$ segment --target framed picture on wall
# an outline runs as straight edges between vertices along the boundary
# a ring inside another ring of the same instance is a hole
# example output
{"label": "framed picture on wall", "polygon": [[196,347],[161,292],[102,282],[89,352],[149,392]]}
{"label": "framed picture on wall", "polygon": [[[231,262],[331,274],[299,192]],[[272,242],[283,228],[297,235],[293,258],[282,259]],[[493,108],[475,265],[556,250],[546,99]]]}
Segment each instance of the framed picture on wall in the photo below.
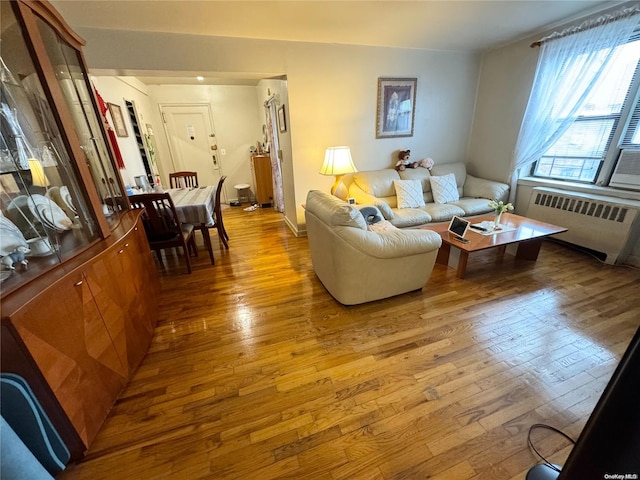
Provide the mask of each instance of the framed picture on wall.
{"label": "framed picture on wall", "polygon": [[285,107],[286,106],[282,105],[278,108],[278,116],[277,114],[278,119],[279,131],[284,134],[287,130],[286,120]]}
{"label": "framed picture on wall", "polygon": [[393,78],[379,77],[378,82],[376,120],[376,138],[413,137],[415,114],[415,103],[417,84],[417,78]]}
{"label": "framed picture on wall", "polygon": [[128,134],[120,106],[112,103],[107,103],[108,109],[110,113],[113,123],[113,127],[118,137],[127,137]]}

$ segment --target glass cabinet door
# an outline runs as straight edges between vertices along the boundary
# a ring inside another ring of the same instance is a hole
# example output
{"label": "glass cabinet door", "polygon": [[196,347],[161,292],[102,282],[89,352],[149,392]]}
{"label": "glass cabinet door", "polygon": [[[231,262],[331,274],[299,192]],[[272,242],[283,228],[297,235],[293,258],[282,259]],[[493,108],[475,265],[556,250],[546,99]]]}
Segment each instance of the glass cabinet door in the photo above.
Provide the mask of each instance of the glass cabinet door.
{"label": "glass cabinet door", "polygon": [[[78,154],[74,157],[69,148],[70,138],[61,131],[58,113],[48,99],[50,90],[44,88],[39,75],[40,70],[35,63],[12,2],[0,1],[1,13],[0,88],[0,277],[2,293],[13,290],[47,270],[76,255],[104,234],[97,215],[106,215],[108,219],[117,217],[119,210],[116,200],[122,194],[118,183],[110,180],[115,177],[87,88],[86,78],[80,77],[77,82],[69,79],[79,77],[74,68],[78,52],[69,48],[69,52],[65,51],[59,38],[49,49],[57,49],[54,65],[61,67],[60,82],[69,93],[68,101],[77,120],[77,132],[81,137],[82,147],[104,204],[102,212],[93,208],[87,188],[78,169]],[[64,55],[70,57],[72,62],[59,62]],[[46,31],[47,24],[43,22],[40,29]]]}
{"label": "glass cabinet door", "polygon": [[36,22],[50,61],[53,66],[58,83],[72,116],[83,152],[104,208],[104,213],[109,217],[116,216],[128,208],[118,180],[118,175],[110,159],[99,120],[104,117],[104,112],[96,113],[92,99],[93,95],[91,83],[83,67],[79,52],[70,46],[49,24],[38,18]]}

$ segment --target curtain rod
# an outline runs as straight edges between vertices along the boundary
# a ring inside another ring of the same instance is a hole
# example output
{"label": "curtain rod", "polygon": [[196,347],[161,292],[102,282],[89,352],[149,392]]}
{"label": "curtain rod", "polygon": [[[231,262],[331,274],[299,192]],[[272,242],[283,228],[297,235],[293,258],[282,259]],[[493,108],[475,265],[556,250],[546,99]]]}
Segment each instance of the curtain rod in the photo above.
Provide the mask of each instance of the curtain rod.
{"label": "curtain rod", "polygon": [[622,18],[640,13],[640,5],[635,5],[634,7],[626,8],[614,13],[598,17],[598,18],[586,21],[577,26],[570,27],[560,32],[555,32],[531,44],[530,47],[533,48],[541,46],[545,42],[558,39],[600,26],[616,21]]}

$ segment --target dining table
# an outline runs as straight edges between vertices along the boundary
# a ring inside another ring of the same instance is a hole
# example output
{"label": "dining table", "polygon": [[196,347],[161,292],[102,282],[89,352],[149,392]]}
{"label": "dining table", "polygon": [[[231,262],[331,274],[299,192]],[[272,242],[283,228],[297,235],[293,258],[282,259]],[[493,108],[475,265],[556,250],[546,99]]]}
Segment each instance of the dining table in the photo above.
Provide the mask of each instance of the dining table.
{"label": "dining table", "polygon": [[169,193],[177,212],[178,218],[182,223],[192,224],[195,229],[201,230],[203,236],[203,240],[210,256],[212,265],[214,261],[208,225],[214,225],[214,213],[216,190],[216,186],[202,186],[200,187],[166,189],[165,192]]}

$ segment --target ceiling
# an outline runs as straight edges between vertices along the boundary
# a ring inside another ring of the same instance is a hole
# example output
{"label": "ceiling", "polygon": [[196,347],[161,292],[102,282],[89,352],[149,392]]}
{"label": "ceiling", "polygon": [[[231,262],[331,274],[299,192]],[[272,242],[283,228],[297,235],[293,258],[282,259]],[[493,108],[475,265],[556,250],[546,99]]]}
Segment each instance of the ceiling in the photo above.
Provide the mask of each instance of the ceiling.
{"label": "ceiling", "polygon": [[[382,1],[378,0],[342,1],[300,1],[136,0],[53,0],[51,2],[74,29],[85,27],[90,28],[176,33],[215,36],[399,48],[475,52],[493,48],[530,36],[544,30],[625,2],[596,0],[504,0],[498,1],[476,0],[447,0]],[[156,75],[174,77],[184,75],[177,72],[163,72]],[[153,83],[162,82],[158,77]]]}

